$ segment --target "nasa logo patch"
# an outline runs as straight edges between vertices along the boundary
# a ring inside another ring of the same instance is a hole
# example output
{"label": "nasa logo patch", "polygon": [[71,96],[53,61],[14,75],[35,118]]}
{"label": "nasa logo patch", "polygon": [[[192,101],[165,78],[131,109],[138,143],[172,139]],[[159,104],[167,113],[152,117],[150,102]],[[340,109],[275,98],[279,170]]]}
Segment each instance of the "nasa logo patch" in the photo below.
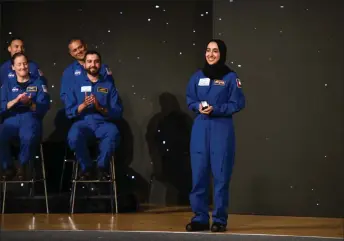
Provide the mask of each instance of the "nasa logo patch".
{"label": "nasa logo patch", "polygon": [[79,76],[81,74],[81,70],[77,69],[79,70],[75,70],[74,74],[75,76]]}
{"label": "nasa logo patch", "polygon": [[8,78],[14,78],[15,76],[16,75],[12,72],[9,72],[8,74]]}

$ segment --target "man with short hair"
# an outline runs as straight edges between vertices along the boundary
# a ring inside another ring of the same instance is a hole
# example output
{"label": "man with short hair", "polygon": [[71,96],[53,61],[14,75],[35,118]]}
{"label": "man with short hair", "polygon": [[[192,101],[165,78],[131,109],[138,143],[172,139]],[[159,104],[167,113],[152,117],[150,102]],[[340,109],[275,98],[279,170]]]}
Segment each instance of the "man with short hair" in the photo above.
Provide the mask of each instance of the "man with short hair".
{"label": "man with short hair", "polygon": [[[1,65],[0,70],[0,87],[5,81],[10,80],[14,80],[16,79],[16,75],[13,69],[12,68],[11,60],[8,60]],[[10,41],[7,49],[10,54],[11,58],[14,54],[19,53],[25,53],[24,42],[21,38],[17,37],[13,37]],[[46,81],[43,77],[43,73],[39,68],[38,64],[33,61],[29,60],[28,65],[29,63],[29,73],[32,78],[35,79],[40,78],[46,85]]]}
{"label": "man with short hair", "polygon": [[[78,38],[73,38],[68,42],[68,47],[70,56],[76,60],[71,64],[64,70],[63,75],[61,80],[61,84],[60,95],[61,101],[65,102],[65,98],[66,94],[71,86],[72,86],[74,81],[81,75],[86,75],[84,64],[85,54],[87,51],[87,45],[82,39]],[[107,65],[101,63],[99,74],[109,81],[114,82],[111,71]]]}

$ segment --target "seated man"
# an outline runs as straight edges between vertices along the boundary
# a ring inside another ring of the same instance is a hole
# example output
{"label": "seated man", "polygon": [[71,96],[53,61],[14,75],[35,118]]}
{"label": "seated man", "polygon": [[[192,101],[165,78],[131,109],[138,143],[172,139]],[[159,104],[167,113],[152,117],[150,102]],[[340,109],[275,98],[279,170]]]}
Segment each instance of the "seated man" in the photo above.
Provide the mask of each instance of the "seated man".
{"label": "seated man", "polygon": [[19,166],[16,172],[16,180],[24,180],[24,167],[34,156],[40,142],[42,129],[42,120],[50,107],[50,97],[47,92],[47,88],[39,77],[34,78],[29,75],[29,65],[27,57],[22,53],[17,53],[12,56],[12,67],[16,75],[16,81],[6,81],[1,88],[1,114],[4,119],[3,124],[0,125],[0,160],[2,168],[4,172],[2,178],[6,180],[11,179],[14,175],[15,168],[11,161],[12,157],[10,149],[11,141],[18,140],[20,145],[19,160]]}
{"label": "seated man", "polygon": [[100,54],[94,51],[88,51],[85,55],[85,69],[88,75],[79,75],[70,88],[70,91],[66,93],[65,104],[66,113],[67,117],[74,120],[74,122],[68,133],[68,142],[71,149],[75,152],[77,160],[80,164],[81,168],[80,179],[85,180],[91,178],[92,161],[89,153],[88,144],[91,142],[96,143],[97,139],[99,142],[99,155],[97,159],[98,169],[98,178],[104,180],[109,179],[109,165],[111,157],[118,144],[120,135],[116,125],[110,121],[121,118],[122,114],[122,107],[119,101],[118,93],[113,82],[105,79],[99,74],[101,63],[101,58]]}

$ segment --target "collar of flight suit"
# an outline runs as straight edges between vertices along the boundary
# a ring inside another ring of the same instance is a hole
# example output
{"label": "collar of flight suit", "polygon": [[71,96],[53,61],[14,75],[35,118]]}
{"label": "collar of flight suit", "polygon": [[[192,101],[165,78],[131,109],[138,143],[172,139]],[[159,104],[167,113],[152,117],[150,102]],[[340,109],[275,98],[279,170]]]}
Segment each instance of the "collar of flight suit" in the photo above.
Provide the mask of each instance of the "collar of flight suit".
{"label": "collar of flight suit", "polygon": [[83,76],[83,81],[86,82],[93,84],[95,84],[105,82],[105,80],[103,76],[99,74],[98,77],[98,81],[94,83],[92,82],[91,81],[88,77],[87,74],[86,70],[85,73]]}

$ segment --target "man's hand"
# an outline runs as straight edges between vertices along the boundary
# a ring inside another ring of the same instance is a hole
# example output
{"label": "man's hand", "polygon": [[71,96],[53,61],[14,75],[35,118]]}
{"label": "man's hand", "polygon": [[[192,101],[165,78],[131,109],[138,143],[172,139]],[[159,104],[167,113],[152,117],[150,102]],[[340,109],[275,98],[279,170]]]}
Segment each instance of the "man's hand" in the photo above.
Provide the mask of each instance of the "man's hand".
{"label": "man's hand", "polygon": [[83,103],[86,107],[92,104],[93,104],[93,97],[92,96],[94,95],[87,96],[87,94],[85,91],[85,98]]}
{"label": "man's hand", "polygon": [[78,109],[78,113],[80,113],[86,108],[90,105],[93,104],[94,101],[91,94],[89,97],[87,94],[87,92],[85,92],[85,96],[84,101],[83,103],[79,105]]}
{"label": "man's hand", "polygon": [[99,103],[95,96],[92,94],[91,97],[93,102],[92,102],[94,105],[97,111],[98,110],[101,108]]}
{"label": "man's hand", "polygon": [[107,109],[104,108],[100,106],[100,105],[96,97],[92,94],[93,95],[91,95],[93,99],[93,103],[95,107],[95,109],[103,115],[106,115],[107,113]]}

